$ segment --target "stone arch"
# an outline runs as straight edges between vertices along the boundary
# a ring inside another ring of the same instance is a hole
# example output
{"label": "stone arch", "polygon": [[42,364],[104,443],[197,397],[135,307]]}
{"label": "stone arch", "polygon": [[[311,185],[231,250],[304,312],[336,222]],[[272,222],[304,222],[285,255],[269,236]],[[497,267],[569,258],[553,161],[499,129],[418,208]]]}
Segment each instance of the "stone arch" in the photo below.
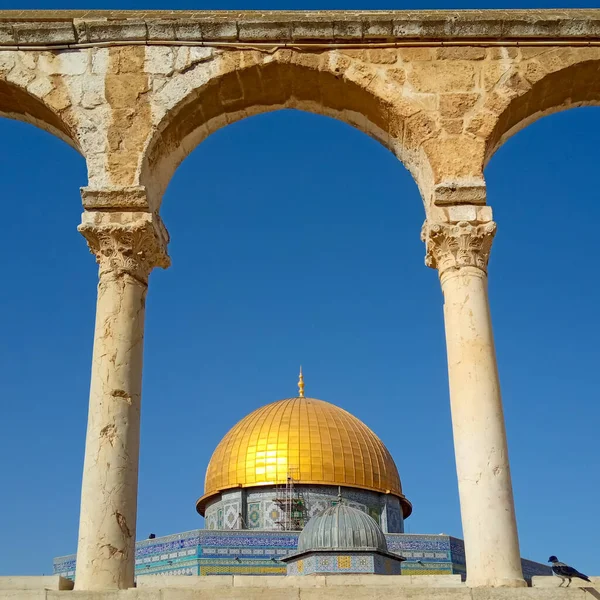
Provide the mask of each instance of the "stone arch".
{"label": "stone arch", "polygon": [[521,52],[524,59],[518,66],[517,70],[497,90],[489,105],[495,107],[496,117],[486,140],[485,163],[489,161],[493,154],[506,140],[529,124],[542,117],[564,110],[580,106],[600,104],[600,48],[523,48]]}
{"label": "stone arch", "polygon": [[272,54],[255,51],[229,51],[213,58],[211,62],[199,74],[199,85],[190,84],[187,73],[178,74],[154,96],[153,114],[162,113],[149,137],[140,166],[139,183],[147,187],[150,204],[155,210],[160,204],[162,195],[178,165],[206,137],[221,127],[249,116],[285,108],[293,108],[336,118],[355,127],[379,141],[399,158],[415,178],[422,194],[428,178],[428,167],[420,157],[419,143],[406,141],[419,136],[410,134],[409,118],[420,112],[421,108],[402,97],[402,81],[395,78],[398,74],[369,63],[364,52],[299,52],[291,50],[278,50]]}
{"label": "stone arch", "polygon": [[[0,116],[30,123],[58,137],[81,153],[80,145],[74,129],[66,118],[46,102],[19,85],[2,78],[0,72]],[[56,92],[60,95],[60,79],[57,78],[53,89],[49,94]]]}

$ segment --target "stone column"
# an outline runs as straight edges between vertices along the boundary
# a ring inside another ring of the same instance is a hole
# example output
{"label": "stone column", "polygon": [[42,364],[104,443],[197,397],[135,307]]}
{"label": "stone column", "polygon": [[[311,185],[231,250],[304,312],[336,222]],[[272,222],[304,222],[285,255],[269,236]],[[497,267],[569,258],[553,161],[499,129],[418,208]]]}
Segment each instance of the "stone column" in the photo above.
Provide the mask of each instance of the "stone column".
{"label": "stone column", "polygon": [[134,576],[141,391],[145,303],[149,273],[156,266],[166,268],[169,264],[166,248],[168,236],[158,216],[148,213],[99,212],[85,212],[79,230],[86,239],[99,264],[99,279],[87,432],[84,465],[75,588],[79,590],[103,590],[128,588],[134,585]]}
{"label": "stone column", "polygon": [[526,585],[522,573],[504,420],[487,291],[487,264],[496,227],[494,222],[425,222],[422,237],[426,244],[426,265],[438,269],[444,298],[444,311],[454,444],[467,566],[467,584],[471,586],[497,586],[520,587]]}

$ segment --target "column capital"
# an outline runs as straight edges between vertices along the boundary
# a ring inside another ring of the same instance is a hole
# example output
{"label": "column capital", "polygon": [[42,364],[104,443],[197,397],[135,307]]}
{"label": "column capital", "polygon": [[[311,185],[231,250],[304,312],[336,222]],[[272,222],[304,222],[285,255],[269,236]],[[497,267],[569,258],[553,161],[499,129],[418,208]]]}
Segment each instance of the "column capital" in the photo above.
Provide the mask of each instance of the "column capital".
{"label": "column capital", "polygon": [[83,212],[82,222],[78,229],[85,238],[92,253],[96,256],[100,277],[107,274],[120,275],[127,274],[147,285],[149,274],[154,267],[167,268],[170,264],[167,248],[169,237],[160,217],[156,214],[143,212],[127,212],[121,213],[94,211]]}
{"label": "column capital", "polygon": [[426,245],[425,265],[438,270],[440,276],[449,271],[456,271],[464,267],[475,267],[486,273],[492,243],[496,230],[496,224],[493,220],[484,223],[467,221],[449,222],[433,222],[425,220],[421,232],[421,239]]}

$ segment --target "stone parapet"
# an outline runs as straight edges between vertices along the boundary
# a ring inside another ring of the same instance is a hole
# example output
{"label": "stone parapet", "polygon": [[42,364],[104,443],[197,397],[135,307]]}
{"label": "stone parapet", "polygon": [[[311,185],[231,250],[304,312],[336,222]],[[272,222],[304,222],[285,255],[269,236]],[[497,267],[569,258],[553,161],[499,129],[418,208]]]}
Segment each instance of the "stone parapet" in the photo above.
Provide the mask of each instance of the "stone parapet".
{"label": "stone parapet", "polygon": [[294,576],[212,576],[208,577],[200,576],[193,577],[185,576],[137,576],[137,588],[190,588],[199,590],[231,587],[248,589],[265,588],[284,588],[288,589],[319,588],[337,588],[341,586],[349,586],[363,588],[379,587],[392,588],[398,587],[425,588],[451,588],[464,586],[460,575],[436,575],[413,576],[391,575],[351,575],[338,574],[334,575]]}
{"label": "stone parapet", "polygon": [[481,40],[526,40],[531,38],[573,41],[600,41],[600,9],[574,10],[404,11],[130,11],[0,11],[0,46],[38,46],[42,45],[65,46],[114,42],[280,42],[291,43],[304,41],[350,43],[380,41],[415,40],[422,42],[434,40],[449,42]]}
{"label": "stone parapet", "polygon": [[212,600],[217,597],[223,600],[406,600],[572,600],[582,598],[582,590],[577,588],[523,588],[511,589],[454,587],[440,588],[387,586],[383,587],[357,583],[352,585],[300,587],[290,582],[289,586],[275,587],[265,585],[259,586],[236,587],[232,585],[196,589],[172,587],[162,588],[134,588],[126,590],[99,592],[83,592],[42,590],[0,591],[0,600],[175,600]]}
{"label": "stone parapet", "polygon": [[0,576],[0,597],[4,591],[15,590],[21,591],[28,590],[55,590],[60,591],[73,589],[73,581],[60,576]]}
{"label": "stone parapet", "polygon": [[[553,576],[534,576],[532,579],[532,587],[541,588],[557,588],[566,586],[568,582],[562,581],[559,577]],[[569,586],[569,587],[590,589],[591,588],[600,591],[600,577],[594,577],[590,576],[591,583],[581,579],[574,578]],[[600,598],[600,595],[595,596]]]}

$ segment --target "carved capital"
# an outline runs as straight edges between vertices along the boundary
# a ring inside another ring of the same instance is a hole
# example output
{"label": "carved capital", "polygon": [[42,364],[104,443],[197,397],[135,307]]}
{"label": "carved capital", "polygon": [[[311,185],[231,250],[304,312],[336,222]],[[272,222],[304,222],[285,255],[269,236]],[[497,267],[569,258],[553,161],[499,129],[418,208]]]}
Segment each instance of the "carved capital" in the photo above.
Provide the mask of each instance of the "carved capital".
{"label": "carved capital", "polygon": [[168,235],[158,215],[147,213],[98,213],[88,212],[83,214],[83,221],[78,229],[86,239],[91,252],[96,256],[100,277],[106,274],[122,275],[128,274],[146,285],[151,270],[155,267],[167,268],[171,263],[167,251]]}
{"label": "carved capital", "polygon": [[454,223],[432,222],[425,221],[421,233],[421,239],[426,243],[426,252],[425,265],[437,269],[440,275],[449,270],[457,270],[464,267],[477,267],[486,273],[492,243],[496,230],[496,222],[476,223],[462,221]]}

